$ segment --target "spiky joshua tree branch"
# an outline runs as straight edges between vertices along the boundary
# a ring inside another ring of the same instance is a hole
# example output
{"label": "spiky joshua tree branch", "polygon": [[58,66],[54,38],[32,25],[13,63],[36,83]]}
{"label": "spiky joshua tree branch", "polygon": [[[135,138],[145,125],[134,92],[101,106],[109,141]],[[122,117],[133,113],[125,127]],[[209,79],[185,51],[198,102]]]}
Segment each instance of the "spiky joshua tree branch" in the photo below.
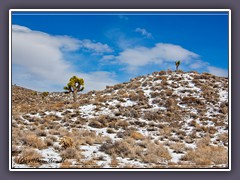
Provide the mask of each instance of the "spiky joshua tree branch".
{"label": "spiky joshua tree branch", "polygon": [[180,60],[175,62],[176,67],[176,71],[178,71],[178,68],[180,64]]}
{"label": "spiky joshua tree branch", "polygon": [[72,77],[71,77],[68,84],[66,84],[68,85],[64,87],[64,90],[67,90],[68,93],[73,93],[73,99],[75,103],[77,98],[77,93],[84,90],[84,80],[81,78],[79,78],[75,76],[74,76]]}

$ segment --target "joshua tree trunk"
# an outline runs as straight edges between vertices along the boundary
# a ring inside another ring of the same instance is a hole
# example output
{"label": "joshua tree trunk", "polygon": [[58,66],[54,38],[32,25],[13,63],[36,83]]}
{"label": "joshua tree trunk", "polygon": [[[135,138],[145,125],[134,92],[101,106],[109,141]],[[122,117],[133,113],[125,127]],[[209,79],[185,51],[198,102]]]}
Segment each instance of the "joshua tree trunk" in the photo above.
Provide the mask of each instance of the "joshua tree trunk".
{"label": "joshua tree trunk", "polygon": [[75,103],[77,99],[77,94],[78,90],[76,89],[74,89],[73,94],[73,99]]}

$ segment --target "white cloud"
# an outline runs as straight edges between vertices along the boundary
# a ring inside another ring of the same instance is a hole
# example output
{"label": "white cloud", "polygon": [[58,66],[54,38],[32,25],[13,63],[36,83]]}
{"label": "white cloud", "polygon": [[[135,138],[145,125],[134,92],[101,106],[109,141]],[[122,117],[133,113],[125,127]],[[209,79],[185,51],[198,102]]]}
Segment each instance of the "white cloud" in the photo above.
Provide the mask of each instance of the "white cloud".
{"label": "white cloud", "polygon": [[[115,76],[115,74],[109,72],[101,71],[96,71],[98,72],[87,73],[89,74],[83,73],[79,74],[80,77],[84,78],[86,89],[87,87],[86,91],[93,90],[103,90],[106,86],[107,85],[112,85],[120,83],[112,78],[116,77]],[[91,89],[88,88],[91,87]]]}
{"label": "white cloud", "polygon": [[119,63],[127,65],[130,69],[132,69],[144,66],[150,64],[155,64],[160,65],[166,62],[174,62],[178,60],[180,60],[183,62],[188,64],[192,59],[197,58],[200,56],[179,46],[171,44],[159,43],[153,47],[149,48],[145,47],[141,47],[131,48],[125,50],[119,54],[116,58],[119,62]]}
{"label": "white cloud", "polygon": [[126,35],[120,28],[112,28],[114,29],[109,29],[105,34],[105,36],[113,42],[119,49],[123,50],[127,48],[131,48],[135,46],[139,43],[140,39],[138,38],[132,38],[131,36],[131,38]]}
{"label": "white cloud", "polygon": [[113,51],[107,44],[103,44],[98,42],[94,42],[90,40],[86,39],[84,41],[83,39],[80,43],[80,47],[84,48],[88,50],[92,51],[97,54],[108,53],[113,52]]}
{"label": "white cloud", "polygon": [[196,62],[191,63],[189,67],[193,69],[199,69],[207,66],[209,63],[199,60],[194,61]]}
{"label": "white cloud", "polygon": [[146,29],[142,28],[136,28],[135,30],[136,32],[140,32],[144,37],[148,38],[152,38],[152,34],[147,31]]}
{"label": "white cloud", "polygon": [[104,45],[102,49],[101,47],[100,49],[101,43],[94,43],[90,41],[83,41],[66,36],[53,36],[46,33],[41,32],[32,30],[26,27],[17,25],[12,25],[12,63],[13,69],[12,74],[13,82],[19,85],[23,84],[25,86],[29,88],[33,88],[37,90],[52,91],[63,91],[62,87],[66,84],[71,76],[76,75],[85,79],[86,85],[86,91],[103,89],[107,85],[111,85],[117,83],[112,77],[112,74],[105,72],[96,72],[88,73],[80,72],[76,71],[73,65],[64,58],[64,53],[74,51],[80,48],[85,44],[85,48],[91,49],[96,52],[102,52],[107,50],[107,46]]}
{"label": "white cloud", "polygon": [[224,77],[228,77],[228,70],[226,69],[224,69],[212,66],[208,66],[207,68],[209,72],[209,73],[213,74],[217,76]]}

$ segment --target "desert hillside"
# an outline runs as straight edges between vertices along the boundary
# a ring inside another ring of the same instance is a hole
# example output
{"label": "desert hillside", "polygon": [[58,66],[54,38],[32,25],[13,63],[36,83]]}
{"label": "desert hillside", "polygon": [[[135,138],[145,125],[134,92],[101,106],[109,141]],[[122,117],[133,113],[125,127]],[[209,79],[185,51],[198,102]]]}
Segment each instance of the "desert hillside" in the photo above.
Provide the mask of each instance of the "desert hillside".
{"label": "desert hillside", "polygon": [[228,78],[218,77],[207,73],[187,72],[160,71],[144,76],[136,77],[128,82],[107,87],[102,91],[92,91],[85,94],[79,94],[77,102],[73,103],[72,95],[63,92],[49,93],[38,92],[14,85],[12,87],[12,168],[19,168],[224,168],[228,167]]}

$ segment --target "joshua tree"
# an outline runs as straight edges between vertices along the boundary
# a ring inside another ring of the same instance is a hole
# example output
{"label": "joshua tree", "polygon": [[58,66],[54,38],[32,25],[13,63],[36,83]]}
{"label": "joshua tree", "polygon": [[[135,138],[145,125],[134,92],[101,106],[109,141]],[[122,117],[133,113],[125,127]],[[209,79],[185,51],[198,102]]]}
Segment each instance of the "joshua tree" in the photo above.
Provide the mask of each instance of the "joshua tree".
{"label": "joshua tree", "polygon": [[49,92],[45,92],[41,93],[42,100],[43,99],[49,95]]}
{"label": "joshua tree", "polygon": [[79,78],[75,76],[74,76],[72,77],[71,77],[68,84],[66,85],[68,86],[63,87],[65,88],[63,89],[68,91],[68,93],[73,93],[73,99],[75,103],[77,98],[77,93],[81,91],[83,91],[84,87],[84,80],[81,78]]}
{"label": "joshua tree", "polygon": [[176,71],[177,71],[180,64],[180,61],[176,61],[175,63],[176,67]]}

